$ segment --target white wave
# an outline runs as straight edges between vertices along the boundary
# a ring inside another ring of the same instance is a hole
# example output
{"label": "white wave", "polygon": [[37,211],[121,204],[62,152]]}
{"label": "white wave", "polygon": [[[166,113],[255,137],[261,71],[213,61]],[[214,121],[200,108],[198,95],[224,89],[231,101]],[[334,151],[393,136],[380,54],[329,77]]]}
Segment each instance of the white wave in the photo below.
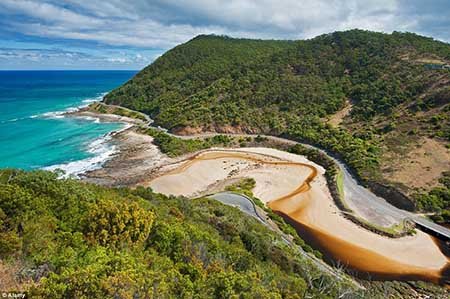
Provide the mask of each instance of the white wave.
{"label": "white wave", "polygon": [[15,122],[19,120],[19,118],[15,118],[13,119],[5,120],[0,122],[0,123],[4,124],[2,123],[6,123]]}
{"label": "white wave", "polygon": [[70,107],[63,111],[52,111],[34,115],[31,115],[29,118],[33,119],[38,118],[63,118],[65,113],[78,110],[76,109],[78,108]]}
{"label": "white wave", "polygon": [[85,107],[92,103],[101,101],[103,98],[107,93],[107,92],[103,93],[102,93],[96,97],[92,98],[88,98],[83,100],[82,103],[83,104],[85,104],[79,107],[82,107],[80,108]]}
{"label": "white wave", "polygon": [[100,118],[89,116],[84,116],[78,115],[77,114],[76,119],[80,119],[88,121],[90,121],[97,124],[102,122],[101,121]]}
{"label": "white wave", "polygon": [[78,178],[83,173],[97,169],[101,168],[103,164],[107,161],[112,158],[112,156],[118,152],[117,147],[110,142],[111,138],[111,134],[107,134],[101,138],[95,140],[88,145],[87,152],[93,154],[93,156],[81,160],[69,162],[64,164],[54,165],[42,168],[50,171],[61,170],[65,172],[59,177],[63,178],[67,178],[71,177]]}
{"label": "white wave", "polygon": [[[103,98],[107,93],[108,92],[105,92],[93,98],[89,98],[82,100],[81,105],[80,105],[76,107],[69,107],[66,109],[62,111],[52,111],[30,116],[30,118],[44,118],[59,119],[64,118],[66,113],[76,112],[77,111],[88,106],[88,105],[92,103],[101,101]],[[89,120],[92,120],[96,122],[97,122],[97,120],[93,118]]]}
{"label": "white wave", "polygon": [[67,112],[65,111],[55,111],[53,112],[49,112],[43,113],[37,116],[37,117],[42,118],[57,118],[55,119],[63,118],[64,116],[63,114]]}
{"label": "white wave", "polygon": [[90,116],[78,116],[77,114],[76,118],[79,119],[85,120],[87,121],[91,121],[95,123],[97,123],[98,118]]}
{"label": "white wave", "polygon": [[22,117],[18,118],[15,118],[7,120],[1,121],[0,123],[5,123],[16,122],[22,120],[27,119],[27,117]]}
{"label": "white wave", "polygon": [[81,102],[84,103],[89,103],[87,104],[91,103],[96,102],[102,99],[92,98],[94,99],[86,99]]}
{"label": "white wave", "polygon": [[64,118],[66,113],[69,113],[78,111],[80,109],[77,107],[70,107],[65,110],[61,111],[58,111],[46,112],[39,115],[36,117],[45,118],[55,118],[57,119]]}
{"label": "white wave", "polygon": [[80,175],[86,172],[101,168],[106,161],[110,160],[113,156],[119,152],[118,147],[111,143],[111,140],[114,135],[124,131],[128,129],[133,126],[130,124],[125,124],[122,128],[108,133],[103,136],[103,137],[96,139],[89,144],[86,151],[94,155],[88,158],[76,161],[69,162],[64,164],[54,165],[42,168],[51,171],[59,170],[63,170],[65,172],[59,178],[68,178],[70,177],[79,178]]}

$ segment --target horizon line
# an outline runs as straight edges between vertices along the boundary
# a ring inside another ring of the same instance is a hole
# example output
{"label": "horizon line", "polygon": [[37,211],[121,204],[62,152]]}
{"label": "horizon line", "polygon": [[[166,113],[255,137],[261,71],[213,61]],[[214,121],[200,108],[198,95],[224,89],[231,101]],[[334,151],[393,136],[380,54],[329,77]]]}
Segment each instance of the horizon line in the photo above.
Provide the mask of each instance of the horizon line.
{"label": "horizon line", "polygon": [[142,69],[0,69],[0,72],[19,71],[139,71]]}

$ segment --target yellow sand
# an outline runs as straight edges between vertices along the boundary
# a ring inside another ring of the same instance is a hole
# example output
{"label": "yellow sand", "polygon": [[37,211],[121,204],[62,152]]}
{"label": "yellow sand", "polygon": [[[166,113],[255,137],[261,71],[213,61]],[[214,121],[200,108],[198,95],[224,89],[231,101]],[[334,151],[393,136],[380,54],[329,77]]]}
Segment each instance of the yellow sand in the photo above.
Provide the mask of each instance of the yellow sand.
{"label": "yellow sand", "polygon": [[[231,150],[214,150],[206,151],[189,160],[161,168],[161,176],[145,183],[157,192],[192,197],[208,189],[208,187],[228,178],[245,177],[253,177],[257,183],[253,193],[273,209],[284,213],[305,227],[319,234],[324,245],[335,256],[364,271],[384,273],[422,275],[438,278],[440,269],[447,265],[447,259],[441,252],[430,236],[420,231],[416,235],[394,239],[381,236],[364,229],[343,217],[333,201],[327,187],[323,168],[303,157],[274,149],[262,148],[248,148]],[[302,186],[301,192],[292,196],[285,196]],[[305,181],[308,177],[313,177],[308,189]],[[285,164],[276,164],[275,161],[284,161]],[[300,164],[290,164],[285,161],[295,162]]]}

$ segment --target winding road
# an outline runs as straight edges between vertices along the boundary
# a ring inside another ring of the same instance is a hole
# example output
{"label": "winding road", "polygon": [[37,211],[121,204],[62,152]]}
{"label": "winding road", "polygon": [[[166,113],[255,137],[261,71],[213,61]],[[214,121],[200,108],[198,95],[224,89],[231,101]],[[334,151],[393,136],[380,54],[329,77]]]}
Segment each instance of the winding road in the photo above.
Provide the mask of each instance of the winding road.
{"label": "winding road", "polygon": [[[284,138],[266,135],[259,135],[260,136],[276,142],[293,145],[298,144],[302,145],[306,147],[316,149],[330,157],[338,166],[343,176],[343,183],[344,187],[345,201],[354,212],[359,216],[376,225],[387,227],[394,225],[409,219],[416,223],[418,227],[428,233],[434,234],[446,241],[450,241],[450,230],[414,213],[399,209],[392,205],[384,199],[376,195],[362,185],[357,181],[343,162],[332,156],[324,150],[311,145],[298,142]],[[186,139],[206,138],[221,135],[227,135],[237,137],[250,137],[254,138],[258,135],[244,134],[207,133],[194,135],[176,135],[165,131],[165,133],[177,138]]]}
{"label": "winding road", "polygon": [[221,192],[208,196],[211,198],[221,202],[226,205],[233,206],[238,208],[245,213],[255,218],[264,224],[266,224],[265,217],[258,212],[255,205],[251,199],[244,195],[231,192]]}
{"label": "winding road", "polygon": [[[264,215],[261,215],[253,201],[253,200],[245,195],[231,192],[220,192],[207,197],[221,202],[223,204],[235,207],[239,209],[243,212],[253,217],[259,221],[264,225],[273,231],[273,228],[266,220]],[[347,278],[342,272],[338,271],[313,255],[306,252],[299,246],[294,243],[288,239],[287,235],[281,231],[279,231],[280,236],[285,243],[296,248],[302,256],[304,256],[314,262],[317,267],[323,271],[341,280],[347,280]],[[350,280],[354,285],[361,289],[365,289],[361,285],[354,280]]]}

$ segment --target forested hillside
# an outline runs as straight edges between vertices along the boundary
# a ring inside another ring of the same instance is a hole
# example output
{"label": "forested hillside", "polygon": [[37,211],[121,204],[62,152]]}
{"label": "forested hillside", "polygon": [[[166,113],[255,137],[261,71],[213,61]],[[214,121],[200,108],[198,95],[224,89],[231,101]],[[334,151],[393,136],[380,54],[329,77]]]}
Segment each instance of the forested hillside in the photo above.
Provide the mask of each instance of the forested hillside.
{"label": "forested hillside", "polygon": [[392,186],[414,199],[417,209],[445,213],[435,219],[443,222],[447,216],[449,222],[450,191],[443,182],[445,172],[450,170],[448,151],[450,139],[450,45],[428,38],[409,33],[384,34],[359,30],[352,30],[318,36],[310,40],[294,41],[262,41],[213,36],[200,36],[169,51],[127,83],[104,97],[107,103],[120,105],[149,114],[158,124],[180,134],[205,131],[265,133],[284,136],[317,144],[340,155],[363,181]]}

